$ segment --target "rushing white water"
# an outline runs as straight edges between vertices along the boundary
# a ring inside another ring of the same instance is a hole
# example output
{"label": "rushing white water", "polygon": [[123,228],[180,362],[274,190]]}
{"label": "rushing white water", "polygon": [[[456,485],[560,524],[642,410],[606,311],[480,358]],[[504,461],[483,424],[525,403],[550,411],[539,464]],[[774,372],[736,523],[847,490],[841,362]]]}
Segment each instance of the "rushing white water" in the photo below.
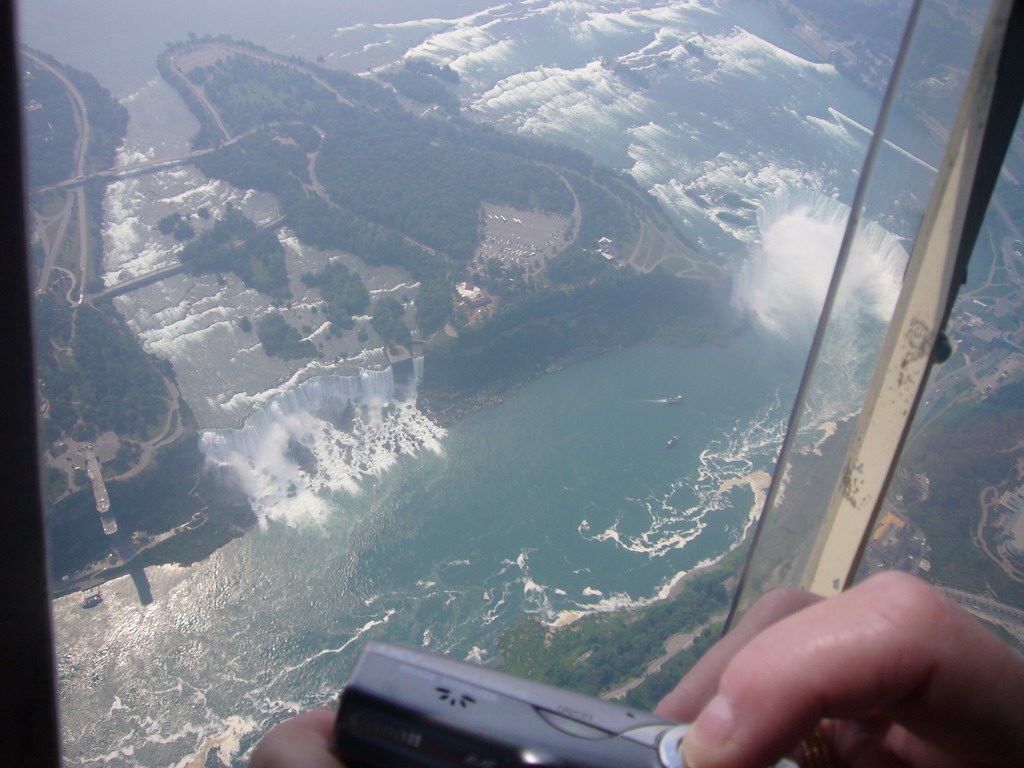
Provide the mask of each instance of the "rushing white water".
{"label": "rushing white water", "polygon": [[[759,209],[757,217],[762,242],[753,251],[751,259],[735,278],[733,303],[753,312],[761,324],[769,330],[799,340],[809,339],[814,330],[834,268],[849,214],[849,206],[819,193],[800,190],[786,190],[767,199]],[[841,312],[857,312],[868,318],[887,321],[895,304],[908,254],[900,239],[876,224],[869,222],[862,226],[850,255],[842,287],[837,299]]]}
{"label": "rushing white water", "polygon": [[210,462],[231,468],[262,520],[277,519],[295,524],[301,519],[324,520],[335,506],[333,495],[343,491],[354,495],[360,492],[359,480],[368,475],[378,476],[396,463],[398,456],[425,449],[441,453],[440,437],[445,433],[417,410],[415,384],[423,363],[418,358],[413,385],[396,391],[393,369],[361,370],[354,376],[328,375],[315,377],[278,394],[248,418],[242,428],[207,430],[202,434],[201,447]]}
{"label": "rushing white water", "polygon": [[[752,313],[763,328],[808,348],[830,283],[849,214],[849,207],[835,199],[813,192],[788,190],[767,200],[757,211],[761,242],[734,281],[733,304]],[[821,364],[830,374],[812,394],[816,424],[849,415],[863,394],[882,337],[897,300],[908,255],[902,240],[873,222],[862,223],[853,242],[821,353]]]}

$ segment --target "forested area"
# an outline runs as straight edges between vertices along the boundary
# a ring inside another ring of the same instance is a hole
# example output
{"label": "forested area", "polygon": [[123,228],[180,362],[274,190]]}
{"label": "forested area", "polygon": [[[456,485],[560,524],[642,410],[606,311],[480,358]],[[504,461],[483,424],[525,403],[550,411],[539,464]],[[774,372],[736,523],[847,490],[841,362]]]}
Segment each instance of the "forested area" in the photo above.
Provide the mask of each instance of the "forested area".
{"label": "forested area", "polygon": [[111,429],[121,435],[144,436],[149,428],[158,424],[167,411],[166,390],[158,367],[159,361],[142,350],[137,340],[113,309],[109,303],[103,311],[84,304],[76,310],[75,332],[72,342],[75,364],[81,376],[75,394],[83,421],[96,427],[100,431]]}
{"label": "forested area", "polygon": [[62,433],[70,433],[80,417],[74,404],[74,387],[77,377],[70,355],[71,307],[51,291],[36,298],[35,307],[34,359],[41,386],[41,395],[48,404],[47,417],[41,420],[42,437],[43,443],[50,443],[59,439]]}
{"label": "forested area", "polygon": [[432,363],[426,368],[421,391],[431,398],[470,393],[486,387],[512,383],[535,374],[570,355],[581,355],[590,350],[630,344],[653,337],[661,327],[693,319],[702,332],[708,329],[708,322],[723,321],[723,310],[705,286],[697,286],[656,274],[644,275],[615,271],[603,278],[569,291],[543,287],[502,308],[484,326],[461,329],[458,338],[447,338],[431,344],[427,351]]}
{"label": "forested area", "polygon": [[319,198],[302,196],[294,199],[288,191],[279,198],[288,214],[291,226],[302,241],[323,248],[333,248],[356,254],[370,265],[389,265],[404,268],[417,280],[445,280],[449,267],[442,256],[411,244],[396,230],[377,226],[350,212],[329,205]]}
{"label": "forested area", "polygon": [[[58,78],[26,56],[22,56],[20,62],[24,70],[25,100],[29,107],[25,113],[25,137],[30,146],[31,162],[28,166],[29,188],[34,189],[61,181],[74,175],[75,148],[79,135],[69,94]],[[85,104],[90,124],[90,142],[86,150],[85,173],[112,168],[128,122],[127,110],[91,75],[60,63],[50,55],[37,52],[35,54],[60,70],[80,93]]]}
{"label": "forested area", "polygon": [[690,646],[684,649],[665,662],[660,669],[627,694],[623,701],[626,705],[646,711],[653,711],[664,696],[674,689],[677,684],[721,637],[725,623],[719,622],[709,626],[695,638]]}
{"label": "forested area", "polygon": [[236,144],[213,153],[196,159],[196,164],[207,176],[224,179],[241,188],[251,188],[279,194],[283,193],[304,195],[302,186],[310,183],[308,175],[307,160],[301,147],[277,141],[273,138],[278,135],[293,137],[297,134],[302,135],[294,126],[276,126],[260,130],[239,140]]}
{"label": "forested area", "polygon": [[183,241],[191,239],[195,234],[194,228],[187,218],[182,217],[180,213],[174,212],[161,219],[157,225],[159,231],[165,235],[169,234],[173,235],[176,240]]}
{"label": "forested area", "polygon": [[303,340],[297,330],[293,327],[277,312],[270,312],[259,319],[256,328],[257,335],[267,355],[279,357],[284,360],[300,359],[312,357],[321,357],[320,353],[309,339]]}
{"label": "forested area", "polygon": [[398,300],[392,296],[383,296],[375,303],[371,319],[371,325],[388,345],[396,344],[407,345],[411,340],[411,334],[410,330],[403,320],[404,308]]}
{"label": "forested area", "polygon": [[[87,305],[72,309],[51,294],[45,294],[37,303],[36,359],[42,386],[42,393],[48,404],[48,419],[43,421],[44,440],[53,441],[65,434],[80,440],[90,440],[100,433],[110,429],[125,437],[145,438],[149,430],[160,424],[167,412],[166,392],[160,368],[164,364],[142,350],[137,341],[108,302],[97,308]],[[70,336],[71,312],[75,312],[74,335]]]}
{"label": "forested area", "polygon": [[426,61],[410,59],[406,61],[403,68],[382,74],[382,78],[394,87],[398,93],[417,102],[439,106],[447,113],[453,115],[458,114],[460,107],[459,99],[444,83],[455,84],[459,81],[458,75],[447,65],[443,68],[437,67]]}
{"label": "forested area", "polygon": [[728,608],[729,600],[722,582],[724,573],[718,569],[690,578],[679,595],[636,612],[590,615],[563,629],[551,632],[537,621],[528,621],[504,633],[499,640],[502,653],[502,670],[539,680],[591,695],[596,695],[643,673],[648,663],[660,653],[664,642],[672,635],[694,629]]}
{"label": "forested area", "polygon": [[190,274],[218,273],[229,272],[236,274],[245,285],[279,300],[292,299],[284,257],[284,249],[273,230],[260,228],[235,207],[229,204],[222,219],[184,248],[180,254],[180,260]]}
{"label": "forested area", "polygon": [[86,105],[90,128],[90,140],[85,159],[85,169],[86,173],[98,170],[105,170],[115,166],[117,153],[127,129],[129,116],[126,108],[105,88],[100,85],[93,75],[62,65],[64,73],[81,95]]}
{"label": "forested area", "polygon": [[595,249],[601,237],[608,237],[619,246],[632,245],[639,235],[639,223],[635,210],[630,206],[625,204],[618,196],[611,194],[606,186],[574,173],[570,179],[582,210],[582,218],[576,241],[578,246],[587,249]]}
{"label": "forested area", "polygon": [[453,309],[452,290],[450,284],[442,278],[427,278],[422,282],[416,297],[415,317],[417,325],[421,333],[425,338],[444,327],[446,321],[451,317]]}
{"label": "forested area", "polygon": [[321,121],[338,102],[337,97],[328,90],[316,84],[309,76],[286,64],[264,61],[240,54],[202,70],[201,81],[208,99],[217,106],[221,118],[231,134],[239,134],[253,127],[284,121],[298,121],[315,124]]}
{"label": "forested area", "polygon": [[32,161],[28,166],[28,182],[31,189],[56,183],[72,176],[74,172],[74,149],[78,134],[70,100],[63,85],[55,76],[26,57],[21,57],[25,71],[25,98],[30,106],[25,113],[25,135],[32,154]]}
{"label": "forested area", "polygon": [[[323,248],[334,248],[356,254],[369,264],[386,264],[407,269],[415,279],[423,280],[446,275],[447,267],[442,257],[406,242],[400,233],[371,223],[363,217],[329,204],[302,186],[309,183],[306,158],[299,149],[273,140],[270,135],[286,129],[279,126],[247,137],[233,146],[199,159],[196,163],[206,175],[225,179],[235,186],[266,191],[275,194],[292,228],[303,242]],[[290,135],[298,133],[287,126]]]}
{"label": "forested area", "polygon": [[537,209],[567,215],[573,210],[573,200],[565,185],[552,170],[494,150],[475,147],[461,140],[460,134],[440,130],[440,121],[341,107],[324,127],[332,141],[326,141],[317,162],[317,174],[333,201],[370,220],[398,230],[462,262],[470,258],[479,242],[479,210],[483,201],[499,203],[523,209]]}

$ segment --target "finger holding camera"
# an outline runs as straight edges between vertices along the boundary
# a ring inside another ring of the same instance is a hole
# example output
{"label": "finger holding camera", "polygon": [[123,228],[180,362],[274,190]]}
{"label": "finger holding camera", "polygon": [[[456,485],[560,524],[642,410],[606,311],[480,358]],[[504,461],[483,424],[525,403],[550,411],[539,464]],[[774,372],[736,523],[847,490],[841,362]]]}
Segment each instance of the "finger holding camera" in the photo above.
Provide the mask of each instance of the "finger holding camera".
{"label": "finger holding camera", "polygon": [[251,756],[248,764],[249,768],[343,768],[331,750],[331,745],[335,713],[329,710],[311,710],[277,724],[262,738]]}
{"label": "finger holding camera", "polygon": [[753,608],[743,622],[710,651],[659,705],[658,714],[695,723],[684,740],[684,752],[689,768],[750,768],[768,763],[790,751],[804,739],[804,765],[840,768],[951,768],[955,766],[1024,766],[1024,660],[936,589],[902,573],[881,574],[833,598],[823,600],[793,592],[777,594]]}

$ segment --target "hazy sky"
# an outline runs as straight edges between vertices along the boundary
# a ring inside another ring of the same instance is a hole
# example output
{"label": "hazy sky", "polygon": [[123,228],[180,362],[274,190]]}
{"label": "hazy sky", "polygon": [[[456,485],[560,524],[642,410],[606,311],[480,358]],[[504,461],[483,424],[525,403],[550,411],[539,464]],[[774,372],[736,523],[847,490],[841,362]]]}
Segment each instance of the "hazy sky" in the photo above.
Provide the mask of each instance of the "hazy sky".
{"label": "hazy sky", "polygon": [[333,29],[357,23],[394,22],[427,17],[454,17],[499,4],[499,0],[334,0],[145,0],[20,0],[18,10],[21,41],[79,69],[91,72],[118,97],[127,96],[156,75],[155,58],[168,42],[184,39],[189,32],[218,34],[225,33],[254,42],[280,52],[312,57],[330,52]]}

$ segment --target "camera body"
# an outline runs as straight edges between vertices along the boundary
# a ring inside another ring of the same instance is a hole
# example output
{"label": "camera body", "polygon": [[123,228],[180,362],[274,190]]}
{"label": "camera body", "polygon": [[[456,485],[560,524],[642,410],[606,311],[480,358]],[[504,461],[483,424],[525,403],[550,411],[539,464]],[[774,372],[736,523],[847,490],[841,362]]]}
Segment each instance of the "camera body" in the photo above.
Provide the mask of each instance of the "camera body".
{"label": "camera body", "polygon": [[679,746],[688,725],[419,649],[374,640],[366,645],[342,694],[334,732],[334,751],[348,768],[450,768],[506,768],[536,766],[567,768],[682,768]]}

